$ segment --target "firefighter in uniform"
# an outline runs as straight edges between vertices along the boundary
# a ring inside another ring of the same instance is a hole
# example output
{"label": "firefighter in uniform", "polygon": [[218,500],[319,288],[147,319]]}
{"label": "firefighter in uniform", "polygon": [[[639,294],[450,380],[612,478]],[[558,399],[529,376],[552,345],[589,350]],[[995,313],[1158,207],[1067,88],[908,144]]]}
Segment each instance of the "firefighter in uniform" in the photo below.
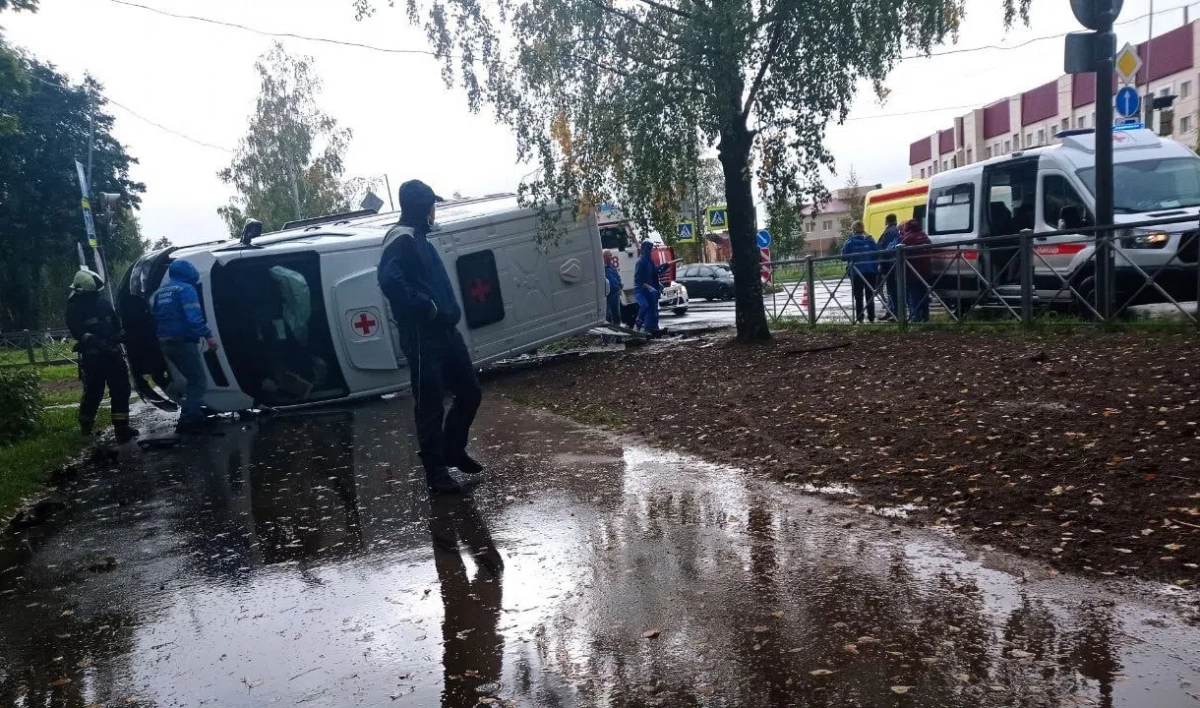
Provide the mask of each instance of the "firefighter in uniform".
{"label": "firefighter in uniform", "polygon": [[98,410],[107,387],[110,396],[111,418],[118,443],[127,442],[137,436],[138,432],[130,426],[129,415],[131,388],[129,374],[120,346],[123,334],[120,322],[111,304],[101,293],[103,282],[99,275],[85,268],[80,270],[74,278],[66,309],[66,320],[72,335],[77,341],[75,349],[80,355],[84,391],[79,410],[79,421],[82,434],[91,436]]}

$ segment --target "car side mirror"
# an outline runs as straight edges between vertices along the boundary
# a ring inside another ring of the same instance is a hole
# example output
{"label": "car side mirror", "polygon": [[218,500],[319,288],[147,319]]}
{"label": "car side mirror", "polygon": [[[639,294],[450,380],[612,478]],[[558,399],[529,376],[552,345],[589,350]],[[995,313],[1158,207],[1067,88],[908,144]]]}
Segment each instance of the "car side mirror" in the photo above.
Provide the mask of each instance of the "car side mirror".
{"label": "car side mirror", "polygon": [[1077,205],[1066,205],[1061,208],[1059,216],[1059,221],[1058,226],[1059,230],[1065,230],[1081,228],[1085,225],[1086,219],[1085,213],[1081,207]]}

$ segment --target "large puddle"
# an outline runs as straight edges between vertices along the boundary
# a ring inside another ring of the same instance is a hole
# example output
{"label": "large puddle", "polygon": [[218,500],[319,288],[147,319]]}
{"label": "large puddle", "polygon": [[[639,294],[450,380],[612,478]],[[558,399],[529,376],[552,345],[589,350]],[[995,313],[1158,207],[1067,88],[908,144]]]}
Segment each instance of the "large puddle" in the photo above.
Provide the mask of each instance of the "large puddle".
{"label": "large puddle", "polygon": [[1176,609],[1186,599],[1163,586],[1096,583],[1058,575],[1004,554],[987,554],[730,469],[715,466],[494,400],[481,413],[475,446],[492,471],[469,499],[429,503],[411,444],[409,402],[400,399],[341,411],[232,425],[219,437],[156,453],[130,453],[116,469],[88,471],[67,491],[77,502],[59,520],[25,535],[0,537],[0,705],[5,706],[1007,706],[1200,706],[1200,632],[1182,621]]}

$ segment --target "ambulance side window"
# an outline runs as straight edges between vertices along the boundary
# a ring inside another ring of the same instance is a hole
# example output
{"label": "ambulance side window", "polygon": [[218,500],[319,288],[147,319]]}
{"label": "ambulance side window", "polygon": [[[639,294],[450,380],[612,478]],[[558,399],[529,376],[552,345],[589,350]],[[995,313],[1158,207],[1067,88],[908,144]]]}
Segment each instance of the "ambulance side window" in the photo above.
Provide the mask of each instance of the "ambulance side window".
{"label": "ambulance side window", "polygon": [[973,184],[962,184],[941,188],[931,192],[929,200],[930,209],[928,214],[929,234],[940,235],[968,233],[972,231],[974,222],[974,201],[975,192]]}
{"label": "ambulance side window", "polygon": [[[1049,174],[1044,176],[1042,184],[1043,194],[1042,193],[1043,220],[1045,224],[1055,230],[1059,229],[1059,222],[1064,216],[1063,208],[1068,208],[1066,228],[1080,228],[1091,222],[1088,207],[1075,189],[1063,175]],[[1083,223],[1069,223],[1073,220],[1082,220]]]}
{"label": "ambulance side window", "polygon": [[612,249],[624,251],[629,247],[629,241],[624,226],[613,226],[600,228],[601,243],[602,249]]}

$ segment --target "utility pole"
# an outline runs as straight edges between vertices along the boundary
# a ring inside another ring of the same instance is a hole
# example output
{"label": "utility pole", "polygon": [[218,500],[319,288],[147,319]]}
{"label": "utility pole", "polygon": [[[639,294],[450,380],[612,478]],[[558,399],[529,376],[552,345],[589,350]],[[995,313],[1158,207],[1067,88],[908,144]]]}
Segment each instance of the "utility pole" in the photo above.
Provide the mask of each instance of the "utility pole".
{"label": "utility pole", "polygon": [[703,263],[707,261],[706,254],[705,229],[706,225],[702,216],[699,197],[699,185],[698,181],[699,163],[699,154],[693,163],[693,196],[695,215],[694,213],[695,232],[694,237],[700,249],[698,262]]}
{"label": "utility pole", "polygon": [[1068,74],[1095,72],[1096,83],[1095,162],[1095,192],[1097,216],[1095,286],[1097,311],[1105,321],[1111,316],[1113,272],[1112,265],[1112,230],[1114,215],[1113,136],[1114,108],[1113,84],[1116,43],[1113,26],[1123,7],[1123,0],[1071,0],[1071,8],[1077,20],[1093,32],[1069,34],[1066,42],[1065,67]]}
{"label": "utility pole", "polygon": [[1151,69],[1151,62],[1152,44],[1154,36],[1153,30],[1154,22],[1154,0],[1149,0],[1148,31],[1148,39],[1146,45],[1145,61],[1143,68],[1146,73],[1146,93],[1144,101],[1144,123],[1147,129],[1154,130],[1154,114],[1155,110],[1154,101],[1155,97],[1151,85],[1152,76]]}

